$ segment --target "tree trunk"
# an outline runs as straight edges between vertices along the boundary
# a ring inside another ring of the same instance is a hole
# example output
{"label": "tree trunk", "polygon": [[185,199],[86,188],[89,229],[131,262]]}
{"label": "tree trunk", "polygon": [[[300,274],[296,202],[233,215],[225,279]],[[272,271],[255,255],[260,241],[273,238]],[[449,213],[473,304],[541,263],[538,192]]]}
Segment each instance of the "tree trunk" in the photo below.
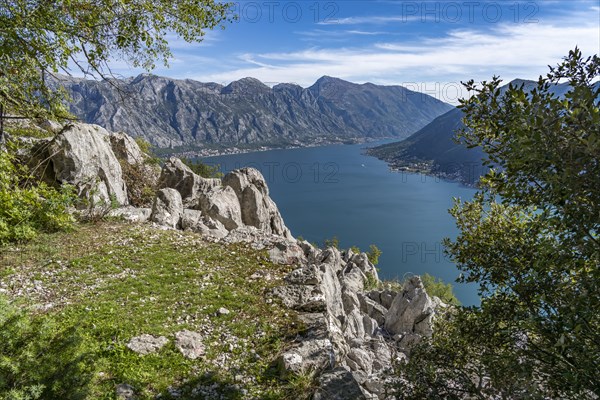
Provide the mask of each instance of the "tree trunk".
{"label": "tree trunk", "polygon": [[2,103],[0,103],[0,142],[1,144],[4,140],[4,107]]}

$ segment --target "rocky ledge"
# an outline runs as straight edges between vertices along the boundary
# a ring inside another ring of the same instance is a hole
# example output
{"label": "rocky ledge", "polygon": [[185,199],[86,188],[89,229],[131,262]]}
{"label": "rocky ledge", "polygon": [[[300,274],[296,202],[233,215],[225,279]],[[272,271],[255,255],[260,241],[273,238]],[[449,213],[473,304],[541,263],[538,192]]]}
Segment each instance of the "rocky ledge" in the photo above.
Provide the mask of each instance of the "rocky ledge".
{"label": "rocky ledge", "polygon": [[[267,185],[259,171],[251,168],[236,170],[219,179],[207,179],[197,175],[177,158],[167,160],[160,170],[147,163],[148,156],[143,153],[134,140],[125,134],[109,132],[98,126],[77,123],[57,130],[55,138],[32,141],[28,159],[44,171],[44,179],[56,183],[72,184],[80,196],[94,203],[116,203],[119,207],[110,213],[133,222],[154,224],[162,229],[179,229],[200,232],[208,240],[226,243],[247,242],[254,248],[266,250],[275,263],[293,266],[293,271],[287,275],[285,285],[276,288],[270,295],[298,313],[303,326],[302,332],[288,344],[287,349],[274,360],[274,366],[284,378],[294,374],[313,374],[318,384],[314,399],[388,399],[387,386],[393,382],[392,365],[408,357],[412,345],[432,333],[432,320],[437,312],[445,306],[438,298],[428,296],[419,277],[410,278],[401,290],[364,290],[379,281],[376,269],[365,253],[356,254],[351,250],[341,251],[336,248],[319,249],[307,242],[294,239],[270,196]],[[144,174],[157,188],[151,208],[132,207],[123,168],[127,165],[139,165]]]}

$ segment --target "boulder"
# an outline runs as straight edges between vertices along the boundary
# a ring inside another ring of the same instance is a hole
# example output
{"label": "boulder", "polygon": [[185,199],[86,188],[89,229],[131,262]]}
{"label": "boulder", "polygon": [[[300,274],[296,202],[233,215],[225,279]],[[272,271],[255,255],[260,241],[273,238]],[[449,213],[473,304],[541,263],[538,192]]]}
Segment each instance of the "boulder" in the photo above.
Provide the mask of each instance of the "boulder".
{"label": "boulder", "polygon": [[372,371],[372,362],[373,364],[372,354],[366,350],[361,348],[352,348],[348,353],[347,357],[354,362],[359,369],[367,373],[367,375],[370,375]]}
{"label": "boulder", "polygon": [[243,225],[240,206],[237,196],[231,187],[226,186],[222,187],[214,187],[208,191],[198,193],[199,201],[199,209],[208,217],[223,224],[228,231],[233,230]]}
{"label": "boulder", "polygon": [[295,242],[284,240],[274,242],[274,246],[268,250],[269,256],[272,262],[276,264],[285,265],[296,265],[301,263],[305,259],[304,252]]}
{"label": "boulder", "polygon": [[196,232],[219,239],[226,237],[228,233],[227,229],[218,221],[216,221],[204,216],[201,211],[198,210],[184,209],[181,222],[182,229]]}
{"label": "boulder", "polygon": [[413,333],[417,330],[420,332],[427,332],[431,330],[422,325],[416,326],[427,318],[430,325],[431,323],[430,317],[434,313],[436,304],[432,298],[427,295],[420,277],[416,276],[408,280],[403,291],[396,296],[385,316],[385,329],[392,334],[398,334]]}
{"label": "boulder", "polygon": [[363,325],[366,337],[367,336],[372,336],[376,335],[379,330],[379,326],[378,322],[374,319],[367,315],[363,315]]}
{"label": "boulder", "polygon": [[378,325],[384,325],[385,321],[385,315],[387,311],[383,306],[375,301],[371,298],[364,295],[362,292],[357,295],[360,305],[361,311],[370,317],[376,320]]}
{"label": "boulder", "polygon": [[199,209],[200,194],[207,192],[214,188],[221,186],[220,179],[209,179],[201,177],[194,172],[178,158],[171,157],[163,166],[158,182],[158,188],[172,188],[177,190],[181,195],[185,207],[192,209]]}
{"label": "boulder", "polygon": [[208,227],[204,224],[202,212],[198,210],[188,209],[184,208],[182,213],[181,228],[184,230],[188,230],[202,233],[203,230],[208,230]]}
{"label": "boulder", "polygon": [[109,137],[110,145],[113,152],[117,158],[126,162],[131,165],[138,164],[145,164],[149,156],[142,152],[135,140],[130,136],[122,132],[110,132]]}
{"label": "boulder", "polygon": [[289,376],[290,373],[297,374],[310,371],[316,373],[332,367],[335,361],[332,344],[329,339],[305,339],[282,354],[277,358],[276,363],[282,376]]}
{"label": "boulder", "polygon": [[320,275],[315,265],[308,265],[294,270],[285,277],[286,281],[292,284],[307,285],[315,285],[320,283]]}
{"label": "boulder", "polygon": [[134,400],[137,398],[135,394],[135,390],[132,386],[128,384],[122,383],[123,384],[118,384],[115,389],[115,393],[117,400]]}
{"label": "boulder", "polygon": [[123,207],[110,211],[108,215],[111,217],[121,218],[126,221],[131,222],[135,222],[142,223],[148,221],[152,212],[151,208],[139,208],[131,206],[126,206],[128,207]]}
{"label": "boulder", "polygon": [[291,239],[291,234],[285,225],[276,205],[269,196],[268,188],[263,176],[259,171],[253,168],[246,168],[229,172],[223,179],[223,185],[232,188],[237,197],[241,207],[242,222],[246,225],[255,227],[266,232],[286,237]]}
{"label": "boulder", "polygon": [[312,400],[346,400],[350,399],[355,400],[367,400],[359,384],[354,378],[352,373],[343,368],[339,367],[321,374],[319,381],[319,386]]}
{"label": "boulder", "polygon": [[379,337],[375,338],[370,341],[370,351],[372,354],[373,363],[372,365],[373,371],[387,370],[393,368],[393,362],[392,358],[394,353],[394,345],[385,341],[380,335]]}
{"label": "boulder", "polygon": [[318,286],[314,285],[300,285],[292,284],[276,287],[273,291],[273,293],[282,300],[283,304],[290,308],[301,311],[310,312],[321,312],[326,310],[327,306],[325,297]]}
{"label": "boulder", "polygon": [[122,168],[110,145],[110,133],[100,126],[80,123],[74,123],[67,126],[50,141],[43,141],[35,145],[36,149],[32,152],[45,170],[45,179],[53,182],[70,184],[75,187],[79,196],[92,200],[96,203],[111,203],[115,202],[120,205],[128,205],[127,188],[122,176]]}
{"label": "boulder", "polygon": [[112,150],[120,162],[123,174],[123,178],[127,185],[128,193],[129,203],[139,207],[151,206],[152,194],[156,189],[161,169],[157,163],[153,162],[150,156],[144,153],[133,138],[124,133],[117,133],[111,132],[109,137]]}
{"label": "boulder", "polygon": [[154,201],[150,218],[151,221],[163,226],[175,229],[179,227],[181,219],[183,215],[183,206],[181,196],[175,189],[166,188],[158,191]]}

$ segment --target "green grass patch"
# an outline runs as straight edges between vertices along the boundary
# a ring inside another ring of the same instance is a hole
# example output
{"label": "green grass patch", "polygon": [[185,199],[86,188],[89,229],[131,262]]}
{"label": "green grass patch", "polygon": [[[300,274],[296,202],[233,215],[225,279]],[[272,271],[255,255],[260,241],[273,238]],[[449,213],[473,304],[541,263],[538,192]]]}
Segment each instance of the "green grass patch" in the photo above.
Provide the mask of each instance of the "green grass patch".
{"label": "green grass patch", "polygon": [[[270,289],[283,283],[282,278],[291,268],[271,264],[266,253],[253,250],[245,245],[225,245],[206,242],[199,235],[175,231],[159,231],[147,226],[111,222],[78,226],[75,233],[45,234],[24,246],[6,246],[0,249],[0,289],[13,305],[23,309],[37,323],[55,326],[57,339],[62,339],[60,332],[67,330],[78,339],[77,354],[81,356],[79,371],[87,371],[85,383],[73,393],[55,392],[47,386],[42,398],[81,398],[114,399],[116,385],[126,383],[134,387],[139,399],[151,399],[160,394],[166,399],[176,392],[187,398],[207,398],[207,393],[217,393],[226,398],[302,398],[305,384],[302,380],[282,382],[270,370],[271,362],[301,327],[295,320],[295,313],[271,298]],[[207,352],[204,357],[193,361],[183,357],[175,347],[174,333],[184,329],[200,332]],[[164,335],[170,342],[156,354],[141,356],[129,350],[126,345],[131,338],[143,334]],[[216,315],[221,306],[231,311],[226,315]],[[259,271],[263,278],[250,278]],[[67,374],[63,380],[75,379]]]}

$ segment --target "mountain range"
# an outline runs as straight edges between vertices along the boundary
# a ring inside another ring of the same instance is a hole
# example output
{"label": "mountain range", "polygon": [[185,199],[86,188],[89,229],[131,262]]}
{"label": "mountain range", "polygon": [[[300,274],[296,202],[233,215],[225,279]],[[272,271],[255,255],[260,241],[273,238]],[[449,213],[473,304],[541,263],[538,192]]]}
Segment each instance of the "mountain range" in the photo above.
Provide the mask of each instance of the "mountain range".
{"label": "mountain range", "polygon": [[[487,169],[482,162],[486,154],[478,147],[470,149],[454,140],[456,133],[465,127],[462,121],[464,114],[460,109],[455,108],[436,118],[429,124],[403,141],[391,143],[369,149],[367,153],[388,162],[392,169],[428,173],[447,179],[457,180],[470,185],[476,183],[481,175],[485,174]],[[517,86],[523,85],[525,91],[530,91],[537,86],[537,82],[529,80],[516,79],[501,88],[502,92],[506,90],[510,84]],[[551,87],[551,92],[561,97],[571,88],[567,82]]]}
{"label": "mountain range", "polygon": [[61,76],[56,83],[63,86],[71,97],[70,111],[84,122],[97,124],[113,131],[124,131],[134,136],[141,136],[158,147],[166,148],[185,147],[256,145],[282,146],[312,144],[324,141],[342,142],[385,137],[405,138],[422,128],[438,116],[450,110],[452,106],[428,95],[412,91],[400,86],[381,86],[369,83],[357,84],[326,76],[307,88],[292,84],[278,84],[272,88],[253,78],[246,78],[224,85],[187,80],[180,80],[145,74],[132,78],[101,81]]}

